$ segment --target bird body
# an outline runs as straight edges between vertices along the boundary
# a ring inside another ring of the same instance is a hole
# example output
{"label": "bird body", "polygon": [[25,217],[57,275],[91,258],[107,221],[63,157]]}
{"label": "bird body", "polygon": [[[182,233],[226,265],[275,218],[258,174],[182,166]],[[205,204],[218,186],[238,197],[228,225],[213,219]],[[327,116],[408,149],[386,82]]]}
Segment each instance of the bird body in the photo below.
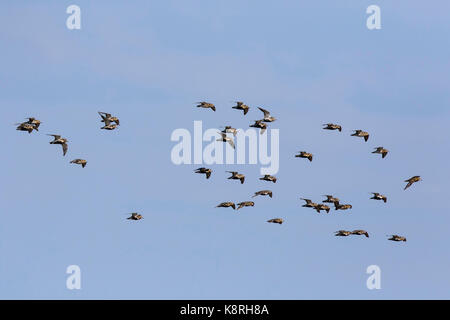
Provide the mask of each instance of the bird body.
{"label": "bird body", "polygon": [[260,107],[258,107],[259,110],[263,112],[264,116],[263,120],[261,121],[268,122],[272,122],[276,120],[277,119],[271,116],[269,111],[264,109]]}
{"label": "bird body", "polygon": [[307,158],[311,163],[313,159],[313,154],[309,153],[305,151],[299,151],[299,154],[295,155],[295,157],[303,158]]}
{"label": "bird body", "polygon": [[135,213],[131,213],[131,216],[126,219],[131,220],[139,220],[143,219],[143,216],[141,214]]}
{"label": "bird body", "polygon": [[368,239],[369,235],[368,232],[364,230],[355,230],[350,234],[359,235],[365,235]]}
{"label": "bird body", "polygon": [[369,138],[369,133],[362,130],[354,130],[354,133],[350,135],[352,136],[361,137],[367,142]]}
{"label": "bird body", "polygon": [[327,203],[333,203],[333,204],[340,201],[339,198],[332,197],[334,196],[332,195],[323,195],[327,197],[327,199],[322,201],[322,202]]}
{"label": "bird body", "polygon": [[322,129],[329,130],[338,130],[340,132],[342,131],[342,127],[339,125],[331,123],[327,123],[329,124],[324,124],[325,127]]}
{"label": "bird body", "polygon": [[209,179],[212,173],[212,170],[211,169],[202,167],[203,168],[199,168],[195,170],[194,169],[195,173],[204,174],[206,175],[206,179]]}
{"label": "bird body", "polygon": [[68,148],[68,143],[67,145],[68,140],[64,138],[60,138],[62,137],[59,135],[48,134],[49,136],[53,136],[54,138],[54,140],[49,143],[52,144],[58,144],[62,146],[63,150],[63,156],[65,156],[67,152]]}
{"label": "bird body", "polygon": [[249,106],[245,105],[244,102],[240,101],[237,101],[236,104],[237,105],[232,107],[233,109],[242,110],[243,110],[244,115],[246,115],[249,110]]}
{"label": "bird body", "polygon": [[232,202],[224,202],[220,203],[220,204],[216,206],[216,208],[219,207],[233,207],[231,208],[236,209],[235,204]]}
{"label": "bird body", "polygon": [[264,177],[258,179],[260,180],[267,181],[271,182],[276,183],[277,179],[276,177],[269,175],[264,175]]}
{"label": "bird body", "polygon": [[83,159],[74,159],[76,160],[72,160],[70,163],[81,165],[83,169],[87,164],[87,161]]}
{"label": "bird body", "polygon": [[347,210],[352,208],[352,205],[350,204],[339,204],[339,202],[335,202],[334,205],[335,203],[335,210]]}
{"label": "bird body", "polygon": [[99,112],[97,113],[101,116],[102,120],[100,121],[105,123],[105,126],[109,126],[113,121],[116,125],[120,125],[120,120],[116,117],[109,113],[103,112]]}
{"label": "bird body", "polygon": [[353,232],[344,230],[340,230],[335,232],[335,236],[348,236],[352,234],[352,233]]}
{"label": "bird body", "polygon": [[273,218],[275,219],[271,219],[266,222],[271,223],[281,224],[285,221],[284,220],[280,218]]}
{"label": "bird body", "polygon": [[235,145],[233,139],[227,136],[227,134],[222,132],[219,132],[219,133],[221,136],[221,138],[217,139],[217,141],[228,142],[233,149],[235,149]]}
{"label": "bird body", "polygon": [[246,202],[241,202],[237,204],[238,206],[237,210],[241,209],[241,208],[250,206],[253,207],[255,203],[252,201],[244,201]]}
{"label": "bird body", "polygon": [[318,204],[311,201],[313,200],[302,198],[299,199],[306,201],[304,202],[307,202],[303,205],[302,206],[302,207],[315,208],[317,205]]}
{"label": "bird body", "polygon": [[330,207],[324,204],[317,204],[313,207],[319,214],[321,210],[323,210],[327,212],[328,214],[330,210]]}
{"label": "bird body", "polygon": [[271,190],[260,190],[262,191],[255,192],[255,194],[251,197],[255,197],[260,195],[264,196],[269,195],[270,198],[272,198],[272,194],[273,195]]}
{"label": "bird body", "polygon": [[243,184],[245,180],[245,175],[243,174],[239,174],[238,172],[232,171],[227,171],[227,172],[232,174],[232,176],[231,177],[227,177],[229,178],[227,179],[240,180],[241,184]]}
{"label": "bird body", "polygon": [[379,154],[382,154],[382,158],[385,158],[389,151],[383,147],[378,147],[374,148],[377,149],[371,153]]}
{"label": "bird body", "polygon": [[225,126],[224,131],[223,129],[222,133],[232,133],[234,137],[235,135],[236,137],[238,130],[230,126]]}
{"label": "bird body", "polygon": [[34,130],[38,131],[37,130],[34,125],[27,123],[21,123],[20,125],[19,123],[16,129],[16,130],[23,131],[27,131],[30,135]]}
{"label": "bird body", "polygon": [[373,196],[374,197],[369,198],[372,199],[379,200],[383,200],[386,204],[387,200],[387,197],[376,192],[372,192]]}
{"label": "bird body", "polygon": [[106,124],[105,122],[105,126],[104,126],[100,128],[106,130],[110,131],[115,130],[117,128],[117,124]]}
{"label": "bird body", "polygon": [[209,108],[213,110],[215,113],[216,109],[216,108],[214,104],[207,102],[203,101],[201,102],[197,102],[197,107],[202,108],[207,108],[205,109]]}
{"label": "bird body", "polygon": [[41,126],[41,121],[37,119],[34,118],[34,117],[30,117],[26,119],[29,120],[25,123],[32,125],[36,131],[38,131],[40,124]]}
{"label": "bird body", "polygon": [[262,121],[264,120],[255,120],[255,123],[249,126],[250,127],[251,127],[262,129],[260,131],[261,136],[265,132],[267,128],[267,124]]}
{"label": "bird body", "polygon": [[402,241],[406,242],[407,241],[405,237],[397,235],[392,235],[390,236],[392,237],[387,240],[396,241]]}
{"label": "bird body", "polygon": [[421,180],[421,177],[419,176],[414,176],[410,178],[404,181],[407,182],[408,182],[404,189],[405,190],[411,186],[412,184]]}

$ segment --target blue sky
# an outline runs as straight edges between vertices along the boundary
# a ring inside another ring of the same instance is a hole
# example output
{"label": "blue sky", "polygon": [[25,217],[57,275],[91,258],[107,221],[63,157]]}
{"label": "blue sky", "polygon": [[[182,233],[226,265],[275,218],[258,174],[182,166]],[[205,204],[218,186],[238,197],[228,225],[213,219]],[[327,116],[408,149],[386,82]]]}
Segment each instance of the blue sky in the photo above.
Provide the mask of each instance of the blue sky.
{"label": "blue sky", "polygon": [[[448,299],[450,258],[446,240],[450,222],[447,186],[450,176],[448,168],[448,122],[450,113],[448,1],[346,1],[226,1],[136,1],[132,3],[101,1],[18,1],[1,3],[0,113],[2,144],[0,211],[0,298],[13,299]],[[280,130],[280,168],[277,185],[259,181],[259,165],[212,166],[214,172],[210,181],[192,172],[198,165],[173,165],[170,159],[172,130],[179,128],[193,129],[193,120],[202,120],[204,128],[217,128],[229,123],[242,129],[261,116],[256,106],[267,107],[278,120],[271,125]],[[329,192],[354,205],[350,213],[318,214],[301,206],[300,196],[318,201]],[[272,188],[274,199],[257,198],[255,207],[236,211],[212,208],[221,201],[247,201],[256,190]],[[97,111],[109,111],[122,119],[120,129],[108,133],[101,130]],[[365,9],[373,3],[381,6],[382,30],[367,30]],[[17,132],[13,124],[31,115],[44,121],[39,133]],[[81,266],[82,290],[66,289],[66,267],[73,264]],[[66,29],[66,8],[73,3],[81,7],[81,30]],[[373,263],[381,267],[381,290],[366,289],[366,268]],[[52,146],[46,133],[61,134],[70,140],[68,156],[62,158],[60,146]],[[372,237],[333,237],[334,230],[365,228]],[[246,184],[227,180],[225,171],[233,169],[246,173]],[[233,100],[245,100],[252,108],[247,116],[231,108]],[[194,102],[203,100],[215,102],[218,112],[194,108]],[[368,142],[349,136],[352,129],[364,129],[372,133]],[[310,150],[315,156],[313,163],[293,158],[298,150]],[[404,179],[420,174],[424,180],[403,192]],[[343,133],[322,131],[322,123],[342,123]],[[388,195],[388,204],[368,199],[372,190]],[[407,236],[408,243],[387,242],[386,235],[395,233]],[[391,151],[384,160],[370,153],[378,145]],[[136,223],[125,219],[127,212],[141,212],[145,219]],[[77,157],[90,161],[85,169],[68,163]],[[273,217],[285,218],[282,226],[264,222]]]}

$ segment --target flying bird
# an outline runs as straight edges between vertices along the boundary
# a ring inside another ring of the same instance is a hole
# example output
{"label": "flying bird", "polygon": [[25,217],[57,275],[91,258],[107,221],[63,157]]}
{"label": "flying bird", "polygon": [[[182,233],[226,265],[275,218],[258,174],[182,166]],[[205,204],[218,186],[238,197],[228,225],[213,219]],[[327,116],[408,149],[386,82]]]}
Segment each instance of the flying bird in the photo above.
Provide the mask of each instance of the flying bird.
{"label": "flying bird", "polygon": [[269,111],[264,109],[260,107],[258,107],[259,110],[263,112],[264,116],[263,120],[261,121],[268,122],[272,122],[276,120],[277,119],[271,116]]}
{"label": "flying bird", "polygon": [[318,204],[311,201],[313,200],[302,198],[299,199],[306,201],[304,202],[307,202],[303,205],[302,206],[302,207],[315,208],[317,205]]}
{"label": "flying bird", "polygon": [[131,216],[126,219],[131,220],[139,220],[143,219],[143,216],[141,214],[137,213],[131,213]]}
{"label": "flying bird", "polygon": [[228,207],[233,207],[231,208],[236,209],[235,204],[232,202],[223,202],[216,206],[216,208],[221,207],[227,208]]}
{"label": "flying bird", "polygon": [[64,138],[60,138],[62,137],[59,135],[48,134],[48,136],[53,136],[54,138],[54,140],[49,143],[52,144],[58,144],[62,146],[63,152],[63,156],[65,156],[67,152],[68,148],[68,143],[67,145],[68,140]]}
{"label": "flying bird", "polygon": [[350,234],[359,235],[365,235],[368,239],[369,235],[368,232],[364,230],[355,230]]}
{"label": "flying bird", "polygon": [[330,210],[330,207],[324,204],[316,204],[316,205],[312,207],[314,208],[319,214],[321,210],[325,210],[328,214]]}
{"label": "flying bird", "polygon": [[101,129],[111,131],[116,129],[118,125],[116,124],[112,124],[108,121],[105,121],[105,126],[101,127]]}
{"label": "flying bird", "polygon": [[299,151],[299,154],[295,155],[295,157],[303,158],[307,158],[311,163],[313,159],[313,154],[309,153],[305,151]]}
{"label": "flying bird", "polygon": [[202,101],[204,102],[197,102],[197,107],[204,108],[209,108],[213,110],[214,111],[216,111],[216,108],[214,104],[208,102]]}
{"label": "flying bird", "polygon": [[199,168],[195,170],[194,169],[195,173],[204,174],[206,175],[206,179],[209,179],[211,175],[212,171],[211,169],[202,167],[203,168]]}
{"label": "flying bird", "polygon": [[265,132],[267,128],[267,124],[262,121],[264,120],[254,120],[255,122],[254,124],[249,126],[250,127],[258,128],[261,129],[260,132],[261,136]]}
{"label": "flying bird", "polygon": [[237,204],[238,206],[237,210],[241,209],[241,208],[250,206],[253,207],[255,203],[252,201],[244,201],[246,202],[241,202]]}
{"label": "flying bird", "polygon": [[404,189],[405,190],[410,187],[413,183],[420,181],[421,181],[421,177],[419,176],[414,176],[410,178],[404,181],[404,182],[408,182]]}
{"label": "flying bird", "polygon": [[355,132],[350,136],[363,137],[366,142],[368,141],[369,137],[369,133],[361,130],[352,130]]}
{"label": "flying bird", "polygon": [[255,194],[251,197],[255,197],[260,195],[263,196],[269,195],[269,196],[271,199],[273,195],[272,191],[268,190],[260,190],[262,191],[255,192]]}
{"label": "flying bird", "polygon": [[401,236],[397,235],[392,235],[390,236],[392,237],[387,240],[396,241],[402,241],[406,242],[406,240],[407,242],[406,237]]}
{"label": "flying bird", "polygon": [[383,147],[378,147],[374,148],[377,149],[371,153],[379,154],[382,154],[382,158],[385,158],[389,151]]}
{"label": "flying bird", "polygon": [[83,159],[74,159],[76,160],[72,160],[70,163],[81,165],[83,169],[87,164],[87,161]]}
{"label": "flying bird", "polygon": [[340,201],[339,198],[333,197],[333,195],[325,195],[323,196],[327,197],[327,199],[322,201],[322,202],[327,203],[332,203],[334,204],[336,202],[340,203],[338,202]]}
{"label": "flying bird", "polygon": [[37,132],[39,128],[39,126],[40,126],[42,122],[39,120],[34,118],[34,117],[30,117],[25,119],[29,120],[25,123],[30,124],[34,127],[34,128]]}
{"label": "flying bird", "polygon": [[37,132],[37,129],[31,124],[24,122],[26,123],[15,124],[19,126],[17,126],[16,130],[21,131],[27,131],[30,135],[35,129]]}
{"label": "flying bird", "polygon": [[277,179],[276,177],[269,175],[264,175],[264,177],[258,179],[260,180],[267,181],[271,182],[276,183]]}
{"label": "flying bird", "polygon": [[373,196],[374,197],[369,198],[372,199],[379,200],[383,200],[386,204],[387,200],[387,197],[376,192],[372,192]]}
{"label": "flying bird", "polygon": [[222,132],[219,132],[219,133],[221,136],[222,137],[216,140],[219,141],[228,142],[233,149],[235,149],[235,145],[233,139],[229,137],[227,137],[227,134]]}
{"label": "flying bird", "polygon": [[227,179],[240,180],[241,184],[243,184],[245,180],[245,175],[243,174],[239,174],[238,172],[232,171],[225,171],[232,174],[232,176]]}
{"label": "flying bird", "polygon": [[110,125],[111,122],[113,122],[117,125],[120,125],[120,120],[116,117],[109,113],[103,112],[98,112],[98,113],[101,117],[102,118],[101,122],[104,122],[106,126]]}
{"label": "flying bird", "polygon": [[236,101],[236,103],[237,105],[232,107],[233,109],[242,110],[243,110],[245,116],[249,110],[249,106],[245,105],[244,102],[240,101]]}
{"label": "flying bird", "polygon": [[344,230],[340,230],[335,232],[335,236],[348,236],[352,234],[352,233],[353,232]]}
{"label": "flying bird", "polygon": [[230,126],[225,126],[223,131],[221,132],[224,133],[232,133],[234,137],[235,135],[236,137],[238,130]]}
{"label": "flying bird", "polygon": [[275,219],[271,219],[266,222],[271,223],[281,224],[285,221],[284,220],[280,218],[273,218]]}
{"label": "flying bird", "polygon": [[326,126],[322,129],[329,130],[338,130],[340,132],[342,131],[342,127],[339,125],[331,123],[327,123],[329,124],[323,124],[323,126]]}
{"label": "flying bird", "polygon": [[350,204],[339,204],[339,202],[335,202],[334,204],[335,206],[335,210],[347,210],[352,208],[352,205]]}

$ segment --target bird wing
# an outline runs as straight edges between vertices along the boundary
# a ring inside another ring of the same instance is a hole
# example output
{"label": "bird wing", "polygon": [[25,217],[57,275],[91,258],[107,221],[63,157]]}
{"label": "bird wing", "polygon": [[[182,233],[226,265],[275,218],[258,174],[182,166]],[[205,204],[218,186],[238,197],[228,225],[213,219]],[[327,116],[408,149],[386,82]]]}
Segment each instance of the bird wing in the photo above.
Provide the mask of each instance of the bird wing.
{"label": "bird wing", "polygon": [[55,139],[56,140],[60,139],[62,137],[60,135],[48,134],[46,135],[51,136],[53,136]]}
{"label": "bird wing", "polygon": [[62,145],[63,151],[63,156],[65,156],[68,150],[68,146],[67,143],[63,143]]}
{"label": "bird wing", "polygon": [[260,107],[257,108],[263,112],[265,117],[266,117],[270,116],[270,112],[269,111],[264,109]]}

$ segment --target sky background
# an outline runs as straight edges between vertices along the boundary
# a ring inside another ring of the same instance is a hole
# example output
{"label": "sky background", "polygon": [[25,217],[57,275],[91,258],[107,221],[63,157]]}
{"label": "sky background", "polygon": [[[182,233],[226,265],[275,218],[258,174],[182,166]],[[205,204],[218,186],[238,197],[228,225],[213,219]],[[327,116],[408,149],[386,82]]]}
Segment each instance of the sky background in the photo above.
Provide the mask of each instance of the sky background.
{"label": "sky background", "polygon": [[[0,172],[0,299],[448,299],[450,286],[448,236],[450,220],[448,199],[450,92],[449,1],[389,1],[133,1],[75,1],[3,1],[0,5],[0,130],[2,149]],[[280,130],[280,168],[276,185],[258,180],[260,165],[214,165],[210,181],[192,171],[200,165],[174,165],[170,160],[172,130],[179,128],[193,129],[193,120],[203,120],[203,128],[216,128],[229,124],[243,129],[262,115],[255,107],[266,107],[278,120],[270,125]],[[330,193],[353,205],[353,210],[320,215],[302,206],[301,196],[321,202],[321,195]],[[274,198],[256,198],[256,206],[237,211],[213,208],[222,201],[248,201],[255,191],[272,188]],[[82,290],[66,289],[66,267],[77,264],[81,269]],[[66,8],[73,3],[81,7],[81,30],[66,29]],[[43,121],[39,133],[16,132],[14,124],[31,115]],[[107,111],[119,117],[122,125],[115,131],[102,131],[97,111]],[[368,30],[366,8],[373,3],[381,7],[382,30]],[[366,268],[374,264],[381,268],[381,290],[368,290]],[[70,140],[68,156],[63,157],[60,146],[50,145],[48,134],[61,134]],[[340,229],[366,229],[371,237],[334,237],[333,232]],[[246,184],[228,180],[226,170],[237,170],[247,175]],[[243,100],[252,108],[246,116],[230,108],[235,100]],[[350,136],[352,129],[363,129],[371,133],[369,142]],[[342,133],[322,130],[322,123],[337,122],[344,127]],[[216,103],[217,112],[195,108],[196,100]],[[420,174],[424,180],[403,191],[404,179]],[[299,149],[313,152],[313,162],[293,157]],[[388,195],[388,203],[369,200],[372,190]],[[386,158],[369,153],[379,145],[391,150]],[[386,240],[389,234],[405,235],[409,241],[399,243]],[[89,160],[85,170],[68,162],[78,157]],[[127,213],[138,211],[145,217],[140,221],[126,220]],[[278,216],[286,220],[283,225],[270,224],[265,221]]]}

